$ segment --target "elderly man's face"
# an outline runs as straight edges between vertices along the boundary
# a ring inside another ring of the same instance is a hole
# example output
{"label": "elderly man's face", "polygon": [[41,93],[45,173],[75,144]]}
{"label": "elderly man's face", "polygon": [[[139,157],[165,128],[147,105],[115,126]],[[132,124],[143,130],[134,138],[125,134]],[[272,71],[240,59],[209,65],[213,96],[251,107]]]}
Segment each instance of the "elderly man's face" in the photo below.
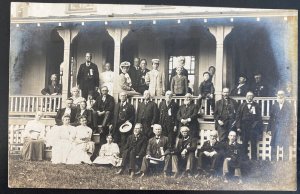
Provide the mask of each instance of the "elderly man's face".
{"label": "elderly man's face", "polygon": [[185,96],[185,102],[189,104],[191,101],[192,97],[190,96]]}
{"label": "elderly man's face", "polygon": [[161,135],[162,129],[161,127],[156,126],[153,130],[154,134],[157,136]]}
{"label": "elderly man's face", "polygon": [[153,63],[152,66],[154,70],[158,70],[159,64],[160,63]]}
{"label": "elderly man's face", "polygon": [[125,66],[121,67],[121,69],[122,73],[126,74],[128,71],[129,67]]}
{"label": "elderly man's face", "polygon": [[57,76],[56,75],[52,75],[51,77],[51,81],[57,81]]}
{"label": "elderly man's face", "polygon": [[214,133],[215,134],[210,134],[210,140],[213,141],[217,141],[217,139],[218,135]]}
{"label": "elderly man's face", "polygon": [[81,102],[80,104],[80,108],[81,110],[85,110],[86,108],[86,103],[85,102]]}
{"label": "elderly man's face", "polygon": [[171,100],[173,95],[172,96],[172,92],[168,91],[169,92],[166,92],[165,96],[166,100],[169,100],[167,101]]}
{"label": "elderly man's face", "polygon": [[282,91],[278,91],[277,96],[277,100],[279,103],[283,103],[285,99],[285,93]]}
{"label": "elderly man's face", "polygon": [[86,62],[90,62],[92,58],[91,54],[90,53],[86,53],[85,59],[86,57]]}
{"label": "elderly man's face", "polygon": [[229,133],[228,138],[230,142],[232,142],[236,141],[236,133],[232,131],[232,132]]}
{"label": "elderly man's face", "polygon": [[252,102],[254,98],[254,94],[252,92],[248,92],[246,95],[246,100],[250,102]]}
{"label": "elderly man's face", "polygon": [[239,77],[239,84],[242,84],[246,82],[246,79],[243,77]]}
{"label": "elderly man's face", "polygon": [[182,131],[181,129],[181,133],[184,138],[186,138],[188,135],[188,130],[187,129],[183,129]]}
{"label": "elderly man's face", "polygon": [[140,134],[141,130],[141,125],[137,125],[135,126],[133,131],[134,135],[136,135]]}
{"label": "elderly man's face", "polygon": [[254,77],[255,79],[256,84],[257,83],[261,82],[261,75],[255,75]]}
{"label": "elderly man's face", "polygon": [[228,88],[224,88],[222,92],[223,97],[226,99],[229,97],[229,89]]}
{"label": "elderly man's face", "polygon": [[120,96],[120,98],[121,102],[125,102],[127,99],[127,95],[125,93],[121,93]]}
{"label": "elderly man's face", "polygon": [[107,95],[108,93],[108,88],[107,87],[103,87],[102,89],[101,87],[101,94],[103,95]]}
{"label": "elderly man's face", "polygon": [[140,64],[141,69],[144,69],[142,70],[146,69],[146,65],[147,66],[145,61],[143,59]]}
{"label": "elderly man's face", "polygon": [[73,103],[73,101],[71,100],[67,100],[66,102],[66,106],[67,108],[71,108],[71,107]]}
{"label": "elderly man's face", "polygon": [[145,100],[149,100],[150,98],[150,92],[146,90],[143,95],[143,96]]}

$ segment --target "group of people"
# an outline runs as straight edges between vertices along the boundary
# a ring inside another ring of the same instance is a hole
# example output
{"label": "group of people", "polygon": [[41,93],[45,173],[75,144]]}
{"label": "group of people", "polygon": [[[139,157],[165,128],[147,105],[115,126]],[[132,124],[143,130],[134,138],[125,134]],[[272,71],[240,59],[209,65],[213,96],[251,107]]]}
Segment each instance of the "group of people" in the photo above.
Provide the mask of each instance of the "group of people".
{"label": "group of people", "polygon": [[[233,170],[235,176],[240,177],[243,161],[248,160],[248,141],[251,145],[251,160],[257,160],[257,142],[263,133],[263,125],[260,105],[254,101],[254,97],[263,95],[266,87],[260,83],[261,79],[257,78],[256,87],[251,91],[245,87],[245,79],[241,77],[238,86],[230,92],[229,88],[222,88],[222,99],[214,103],[214,94],[213,77],[215,69],[211,68],[203,74],[204,80],[200,85],[199,103],[194,103],[192,95],[187,87],[187,71],[184,67],[184,57],[180,58],[181,64],[171,72],[170,90],[165,91],[165,82],[164,74],[158,70],[159,60],[153,58],[151,71],[146,68],[147,61],[134,58],[134,67],[130,66],[130,62],[122,62],[120,66],[121,72],[119,78],[119,101],[116,105],[115,100],[110,93],[110,84],[102,83],[100,93],[95,92],[99,85],[99,75],[97,67],[91,61],[91,53],[86,54],[86,63],[81,65],[77,77],[78,87],[72,88],[72,96],[66,100],[65,108],[59,109],[55,118],[56,124],[45,137],[43,130],[45,126],[40,122],[41,114],[37,113],[35,120],[28,122],[25,130],[27,135],[22,154],[24,159],[41,160],[45,141],[47,146],[52,146],[52,163],[78,164],[83,163],[99,165],[108,164],[119,167],[117,174],[122,174],[128,168],[131,178],[138,174],[143,178],[148,172],[152,165],[161,166],[165,177],[171,172],[175,178],[182,172],[182,176],[199,176],[207,166],[209,171],[214,173],[222,171],[226,182],[228,173]],[[272,149],[271,159],[276,161],[277,146],[283,146],[283,159],[288,161],[289,135],[291,127],[293,107],[285,98],[285,92],[281,89],[277,94],[277,100],[271,108],[269,124],[267,130],[272,137],[271,145]],[[202,99],[210,100],[210,104],[214,112],[215,130],[211,131],[208,140],[202,145],[198,146],[199,132],[199,111],[202,105]],[[143,93],[143,101],[139,102],[137,110],[128,101],[128,96]],[[44,94],[59,93],[59,88],[56,83],[57,78],[51,77],[52,82]],[[244,95],[247,101],[239,104],[229,96]],[[184,95],[184,101],[181,106],[173,100],[174,95]],[[92,134],[100,134],[100,144],[96,145],[91,140]],[[161,96],[165,96],[159,105],[150,99],[154,96]],[[241,138],[242,144],[237,143],[237,135]],[[109,63],[106,70],[111,71]],[[81,88],[81,97],[78,93]]]}

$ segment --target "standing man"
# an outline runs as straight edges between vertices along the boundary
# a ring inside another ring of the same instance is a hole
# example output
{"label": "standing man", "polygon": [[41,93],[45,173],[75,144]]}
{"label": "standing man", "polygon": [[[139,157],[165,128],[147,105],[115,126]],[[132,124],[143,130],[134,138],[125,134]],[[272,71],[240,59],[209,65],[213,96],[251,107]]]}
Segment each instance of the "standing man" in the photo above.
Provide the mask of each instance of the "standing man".
{"label": "standing man", "polygon": [[251,88],[253,92],[256,97],[264,97],[268,96],[268,87],[263,83],[262,79],[262,75],[260,73],[256,73],[254,76],[255,82],[251,87]]}
{"label": "standing man", "polygon": [[282,146],[283,148],[283,160],[288,160],[289,158],[289,147],[291,138],[290,137],[291,131],[293,128],[293,124],[294,110],[292,105],[285,98],[285,93],[282,89],[277,92],[277,101],[272,105],[271,109],[269,122],[267,130],[269,135],[272,136],[270,146],[271,144],[271,159],[275,161],[276,161],[277,157],[277,146]]}
{"label": "standing man", "polygon": [[247,83],[246,82],[247,80],[245,75],[241,75],[239,78],[238,85],[232,90],[230,95],[233,96],[245,96],[249,89],[249,87]]}
{"label": "standing man", "polygon": [[136,91],[138,91],[138,86],[140,82],[141,77],[140,72],[140,58],[136,57],[134,58],[134,62],[133,66],[130,66],[129,71],[128,73],[131,79],[132,83],[132,88]]}
{"label": "standing man", "polygon": [[132,131],[131,128],[128,132],[122,133],[121,133],[119,129],[121,125],[128,121],[133,125],[134,124],[135,116],[135,111],[133,105],[127,102],[127,96],[126,92],[122,92],[119,94],[120,102],[116,105],[114,113],[116,115],[114,116],[113,129],[112,133],[114,138],[115,138],[116,143],[118,143],[120,150],[120,154],[122,154],[128,137],[131,133],[132,135]]}
{"label": "standing man", "polygon": [[178,123],[177,118],[177,114],[179,107],[179,105],[172,99],[173,95],[174,94],[170,91],[167,91],[165,95],[165,100],[160,103],[159,106],[159,123],[162,127],[162,135],[168,137],[168,140],[171,147],[173,147],[175,143],[177,132],[177,127]]}
{"label": "standing man", "polygon": [[146,59],[142,59],[140,63],[140,72],[139,70],[140,78],[140,83],[139,83],[137,92],[141,93],[142,95],[144,92],[144,91],[149,89],[149,87],[146,83],[145,78],[146,74],[150,71],[147,67],[147,63]]}
{"label": "standing man", "polygon": [[253,101],[254,97],[254,96],[253,92],[247,92],[246,97],[246,102],[242,103],[239,107],[237,113],[236,122],[237,132],[240,132],[241,136],[242,144],[244,153],[247,154],[248,152],[248,143],[250,139],[251,145],[251,159],[253,160],[257,160],[257,141],[258,137],[262,135],[262,130],[263,124],[262,120],[261,111],[259,104]]}
{"label": "standing man", "polygon": [[86,100],[87,99],[88,93],[89,91],[93,91],[98,90],[99,84],[99,73],[97,65],[91,62],[92,58],[92,54],[90,53],[86,53],[86,62],[80,65],[80,67],[77,76],[77,83],[82,92],[82,98],[83,96]]}
{"label": "standing man", "polygon": [[189,93],[188,92],[185,96],[185,97],[183,105],[181,105],[177,114],[177,119],[179,123],[179,128],[183,127],[181,126],[186,126],[189,128],[191,137],[194,138],[198,138],[199,136],[199,129],[197,117],[198,109],[199,109],[197,105],[192,102],[192,95]]}
{"label": "standing man", "polygon": [[238,106],[237,102],[233,99],[229,97],[229,88],[223,88],[222,93],[222,99],[216,102],[216,106],[214,111],[215,127],[217,129],[219,137],[219,141],[222,142],[227,139],[230,129],[233,129],[233,127],[235,120],[236,114],[238,107]]}
{"label": "standing man", "polygon": [[153,133],[152,126],[158,122],[158,111],[157,104],[154,102],[150,100],[150,93],[147,89],[144,93],[144,101],[140,103],[139,103],[137,111],[136,123],[141,123],[143,127],[143,132],[142,132],[149,140],[153,135]]}
{"label": "standing man", "polygon": [[152,67],[153,69],[146,74],[145,79],[146,82],[149,87],[150,94],[152,97],[156,96],[160,96],[164,95],[165,91],[165,74],[162,72],[158,70],[159,64],[159,59],[152,59]]}
{"label": "standing man", "polygon": [[114,109],[115,103],[114,98],[110,95],[108,93],[109,91],[107,86],[103,86],[101,89],[101,95],[98,97],[97,98],[95,103],[92,108],[93,108],[94,112],[93,113],[93,124],[94,128],[98,128],[98,132],[102,133],[100,137],[102,136],[103,137],[102,139],[104,143],[106,136],[107,134],[108,136],[108,127],[112,122]]}

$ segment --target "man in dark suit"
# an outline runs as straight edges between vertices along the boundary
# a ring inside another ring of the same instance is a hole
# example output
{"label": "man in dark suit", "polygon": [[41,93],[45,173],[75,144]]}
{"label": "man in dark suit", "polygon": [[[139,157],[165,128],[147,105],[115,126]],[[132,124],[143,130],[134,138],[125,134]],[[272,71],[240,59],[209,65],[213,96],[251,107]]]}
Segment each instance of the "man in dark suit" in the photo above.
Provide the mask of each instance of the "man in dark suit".
{"label": "man in dark suit", "polygon": [[87,109],[87,105],[86,101],[81,101],[79,105],[80,107],[81,108],[77,109],[76,118],[75,116],[75,121],[74,125],[76,126],[80,125],[80,119],[83,115],[86,118],[87,122],[87,126],[91,128],[92,128],[92,120],[93,122],[92,115],[92,111]]}
{"label": "man in dark suit", "polygon": [[184,104],[180,106],[179,110],[177,114],[177,119],[179,123],[179,128],[181,128],[181,126],[186,126],[190,129],[190,133],[191,137],[196,138],[200,137],[199,136],[199,127],[197,117],[198,109],[199,109],[197,105],[192,102],[192,95],[188,93],[185,96]]}
{"label": "man in dark suit", "polygon": [[240,184],[242,183],[241,174],[241,169],[242,163],[245,159],[245,153],[242,145],[236,142],[236,132],[234,131],[230,131],[228,137],[228,141],[224,142],[223,145],[224,155],[223,170],[224,182],[227,183],[228,183],[228,176],[232,168],[233,171],[234,169],[234,176],[238,177],[238,184]]}
{"label": "man in dark suit", "polygon": [[247,80],[245,75],[241,75],[239,78],[238,85],[234,88],[233,89],[230,94],[232,96],[245,96],[248,91],[249,91],[249,87],[247,83],[246,82]]}
{"label": "man in dark suit", "polygon": [[97,65],[91,62],[92,58],[92,57],[91,53],[86,53],[86,62],[80,65],[77,76],[77,83],[82,92],[82,98],[83,96],[86,100],[87,98],[89,90],[90,91],[94,91],[98,89],[99,85],[99,73]]}
{"label": "man in dark suit", "polygon": [[76,117],[77,109],[72,107],[73,101],[73,99],[72,98],[68,98],[66,101],[66,108],[59,109],[56,115],[55,120],[55,121],[57,125],[61,125],[63,124],[62,119],[63,115],[67,114],[70,115],[70,124],[73,125],[74,125]]}
{"label": "man in dark suit", "polygon": [[132,130],[129,131],[124,133],[121,133],[119,129],[121,125],[128,121],[133,125],[135,120],[135,111],[134,106],[127,102],[127,96],[126,92],[122,92],[119,94],[120,102],[115,106],[114,115],[115,115],[114,118],[112,129],[113,129],[112,133],[115,139],[116,143],[118,143],[120,149],[120,153],[122,156],[123,150],[124,148],[129,135],[132,134]]}
{"label": "man in dark suit", "polygon": [[163,167],[164,177],[168,176],[167,175],[167,170],[170,160],[170,155],[167,155],[169,146],[167,137],[161,135],[162,129],[162,128],[159,124],[155,124],[153,127],[153,132],[155,135],[153,138],[149,139],[146,152],[146,156],[143,159],[141,168],[140,172],[141,174],[140,178],[144,177],[146,173],[147,174],[149,167],[150,160],[153,158],[160,164],[164,163],[164,169]]}
{"label": "man in dark suit", "polygon": [[149,87],[146,83],[145,78],[146,75],[150,70],[145,67],[147,67],[147,63],[146,59],[142,59],[140,63],[139,76],[140,74],[140,81],[139,83],[137,92],[141,93],[142,95],[144,92],[144,91],[149,89]]}
{"label": "man in dark suit", "polygon": [[252,84],[251,89],[256,97],[265,97],[269,96],[268,89],[269,89],[267,85],[264,83],[263,83],[262,79],[262,75],[260,73],[256,73],[254,76],[255,82]]}
{"label": "man in dark suit", "polygon": [[247,155],[248,149],[248,142],[250,139],[251,145],[251,159],[256,161],[257,157],[257,140],[261,135],[262,137],[262,130],[263,124],[262,120],[261,111],[259,104],[253,101],[254,97],[254,96],[253,92],[247,92],[246,97],[246,101],[240,105],[237,112],[236,121],[237,132],[240,132],[241,136],[242,144],[244,150],[243,150]]}
{"label": "man in dark suit", "polygon": [[144,101],[140,103],[139,103],[136,116],[136,121],[137,123],[141,123],[143,127],[143,129],[142,133],[149,139],[153,136],[153,130],[151,129],[153,125],[158,123],[158,109],[156,103],[151,101],[150,98],[150,93],[147,89],[144,93]]}
{"label": "man in dark suit", "polygon": [[159,123],[162,127],[162,135],[167,136],[170,146],[173,147],[175,143],[177,132],[177,124],[178,126],[177,114],[179,107],[179,106],[172,98],[173,95],[171,91],[167,91],[165,94],[165,100],[162,101],[159,105]]}
{"label": "man in dark suit", "polygon": [[[171,86],[171,82],[173,77],[177,75],[176,71],[177,67],[183,68],[182,69],[182,73],[181,73],[184,77],[185,75],[188,80],[188,73],[187,69],[184,68],[185,62],[185,57],[181,56],[179,58],[178,65],[176,67],[172,69],[171,74],[169,85],[169,87]],[[173,63],[174,65],[174,60]]]}
{"label": "man in dark suit", "polygon": [[275,161],[277,160],[277,146],[282,146],[283,148],[283,160],[288,160],[289,158],[289,147],[291,139],[291,132],[294,128],[294,120],[292,119],[296,118],[293,106],[285,99],[285,95],[284,91],[281,90],[277,92],[277,101],[272,105],[270,113],[270,117],[268,126],[267,130],[269,135],[272,136],[270,146],[271,144],[271,159]]}
{"label": "man in dark suit", "polygon": [[229,97],[229,88],[223,88],[222,95],[222,99],[216,102],[216,106],[214,111],[215,127],[217,129],[220,143],[226,140],[227,140],[228,134],[231,128],[232,130],[235,120],[236,114],[238,107],[238,106],[237,102],[233,99]]}
{"label": "man in dark suit", "polygon": [[177,138],[174,149],[171,149],[170,154],[171,152],[172,162],[172,172],[174,172],[174,176],[172,177],[176,178],[181,170],[183,170],[182,176],[183,178],[186,174],[189,178],[191,178],[193,170],[194,170],[195,151],[197,147],[197,139],[189,135],[190,129],[186,126],[181,126],[180,130],[182,137],[183,138]]}
{"label": "man in dark suit", "polygon": [[195,177],[195,178],[201,174],[205,168],[209,168],[210,173],[214,174],[218,172],[218,171],[221,166],[221,162],[223,161],[222,144],[217,140],[218,136],[218,131],[214,130],[210,132],[209,140],[205,141],[201,148],[196,150],[196,151],[195,155],[198,161],[198,165],[197,167],[198,173]]}
{"label": "man in dark suit", "polygon": [[130,66],[128,73],[130,77],[132,85],[132,88],[136,91],[138,91],[138,87],[140,82],[141,77],[140,70],[140,58],[136,57],[135,56],[133,66]]}
{"label": "man in dark suit", "polygon": [[[98,129],[98,132],[104,133],[101,135],[105,138],[108,133],[108,127],[112,122],[114,109],[115,103],[114,98],[110,95],[108,93],[108,88],[107,86],[103,86],[101,89],[101,95],[97,97],[96,101],[92,107],[93,111],[93,116],[94,120],[93,124],[94,128]],[[99,125],[99,129],[98,127]]]}
{"label": "man in dark suit", "polygon": [[44,95],[61,95],[62,91],[62,88],[60,84],[58,84],[57,74],[56,76],[56,74],[52,74],[50,79],[51,81],[51,83],[46,87],[40,91]]}
{"label": "man in dark suit", "polygon": [[136,170],[136,164],[139,160],[141,163],[142,158],[145,156],[147,145],[147,141],[146,137],[142,134],[141,133],[142,125],[139,123],[137,123],[134,128],[133,133],[133,134],[128,137],[127,142],[124,148],[124,150],[122,156],[122,161],[120,170],[115,174],[122,174],[127,166],[128,166],[130,174],[130,176],[132,179]]}

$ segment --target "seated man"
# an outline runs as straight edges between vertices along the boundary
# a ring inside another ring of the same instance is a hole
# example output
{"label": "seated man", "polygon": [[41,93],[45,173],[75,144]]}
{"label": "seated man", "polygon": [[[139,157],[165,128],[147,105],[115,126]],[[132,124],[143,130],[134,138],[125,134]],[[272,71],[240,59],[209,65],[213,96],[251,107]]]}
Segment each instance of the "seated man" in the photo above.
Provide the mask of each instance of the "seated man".
{"label": "seated man", "polygon": [[122,174],[127,166],[128,166],[130,173],[130,177],[133,178],[136,169],[136,164],[137,160],[141,160],[144,156],[146,152],[147,144],[147,140],[145,136],[141,133],[141,127],[143,126],[139,123],[137,123],[134,128],[133,133],[133,134],[128,137],[127,142],[124,148],[123,155],[122,153],[122,158],[121,169],[115,174]]}
{"label": "seated man", "polygon": [[79,103],[80,108],[76,110],[78,111],[77,112],[76,114],[74,126],[79,126],[80,124],[80,120],[83,115],[86,119],[87,123],[86,125],[91,128],[92,128],[92,114],[91,110],[88,110],[87,107],[87,102],[84,100]]}
{"label": "seated man", "polygon": [[74,125],[76,118],[77,109],[72,107],[73,103],[73,99],[72,98],[68,98],[66,101],[66,108],[63,108],[59,109],[55,118],[56,125],[61,125],[63,124],[62,119],[63,115],[67,114],[70,115],[70,124],[73,125]]}
{"label": "seated man", "polygon": [[150,162],[152,163],[163,164],[164,162],[164,170],[163,168],[165,178],[167,175],[167,168],[169,164],[170,159],[170,155],[167,155],[168,151],[169,153],[168,146],[169,146],[167,137],[161,135],[162,131],[162,127],[158,124],[154,124],[153,127],[153,131],[155,135],[155,136],[150,139],[149,139],[147,148],[146,155],[143,159],[142,163],[141,170],[140,169],[141,174],[140,178],[144,177],[145,175],[148,171]]}
{"label": "seated man", "polygon": [[240,184],[242,183],[241,176],[241,165],[243,158],[244,160],[244,155],[242,146],[243,145],[236,142],[236,132],[234,131],[230,131],[228,137],[228,142],[227,142],[223,144],[224,154],[223,170],[224,182],[228,183],[228,177],[230,170],[234,170],[234,176],[238,177],[239,181],[238,184]]}
{"label": "seated man", "polygon": [[186,174],[187,174],[190,179],[191,175],[194,166],[195,152],[195,151],[197,147],[197,140],[196,138],[192,138],[189,134],[190,129],[186,126],[181,126],[180,131],[182,136],[183,137],[176,140],[175,147],[171,152],[172,158],[172,172],[176,173],[172,176],[175,178],[178,176],[179,170],[184,168],[185,169],[182,175],[183,178]]}
{"label": "seated man", "polygon": [[205,141],[201,148],[196,150],[196,151],[195,155],[198,161],[198,165],[197,167],[198,173],[195,177],[195,178],[199,176],[203,171],[205,167],[209,167],[209,171],[213,174],[215,174],[219,168],[220,166],[220,162],[222,162],[222,148],[221,143],[217,140],[218,136],[218,134],[216,130],[214,130],[210,132],[209,140]]}
{"label": "seated man", "polygon": [[41,90],[41,93],[44,95],[61,95],[62,89],[61,85],[59,84],[58,83],[57,75],[56,74],[52,74],[50,79],[51,81],[51,82],[48,86]]}

